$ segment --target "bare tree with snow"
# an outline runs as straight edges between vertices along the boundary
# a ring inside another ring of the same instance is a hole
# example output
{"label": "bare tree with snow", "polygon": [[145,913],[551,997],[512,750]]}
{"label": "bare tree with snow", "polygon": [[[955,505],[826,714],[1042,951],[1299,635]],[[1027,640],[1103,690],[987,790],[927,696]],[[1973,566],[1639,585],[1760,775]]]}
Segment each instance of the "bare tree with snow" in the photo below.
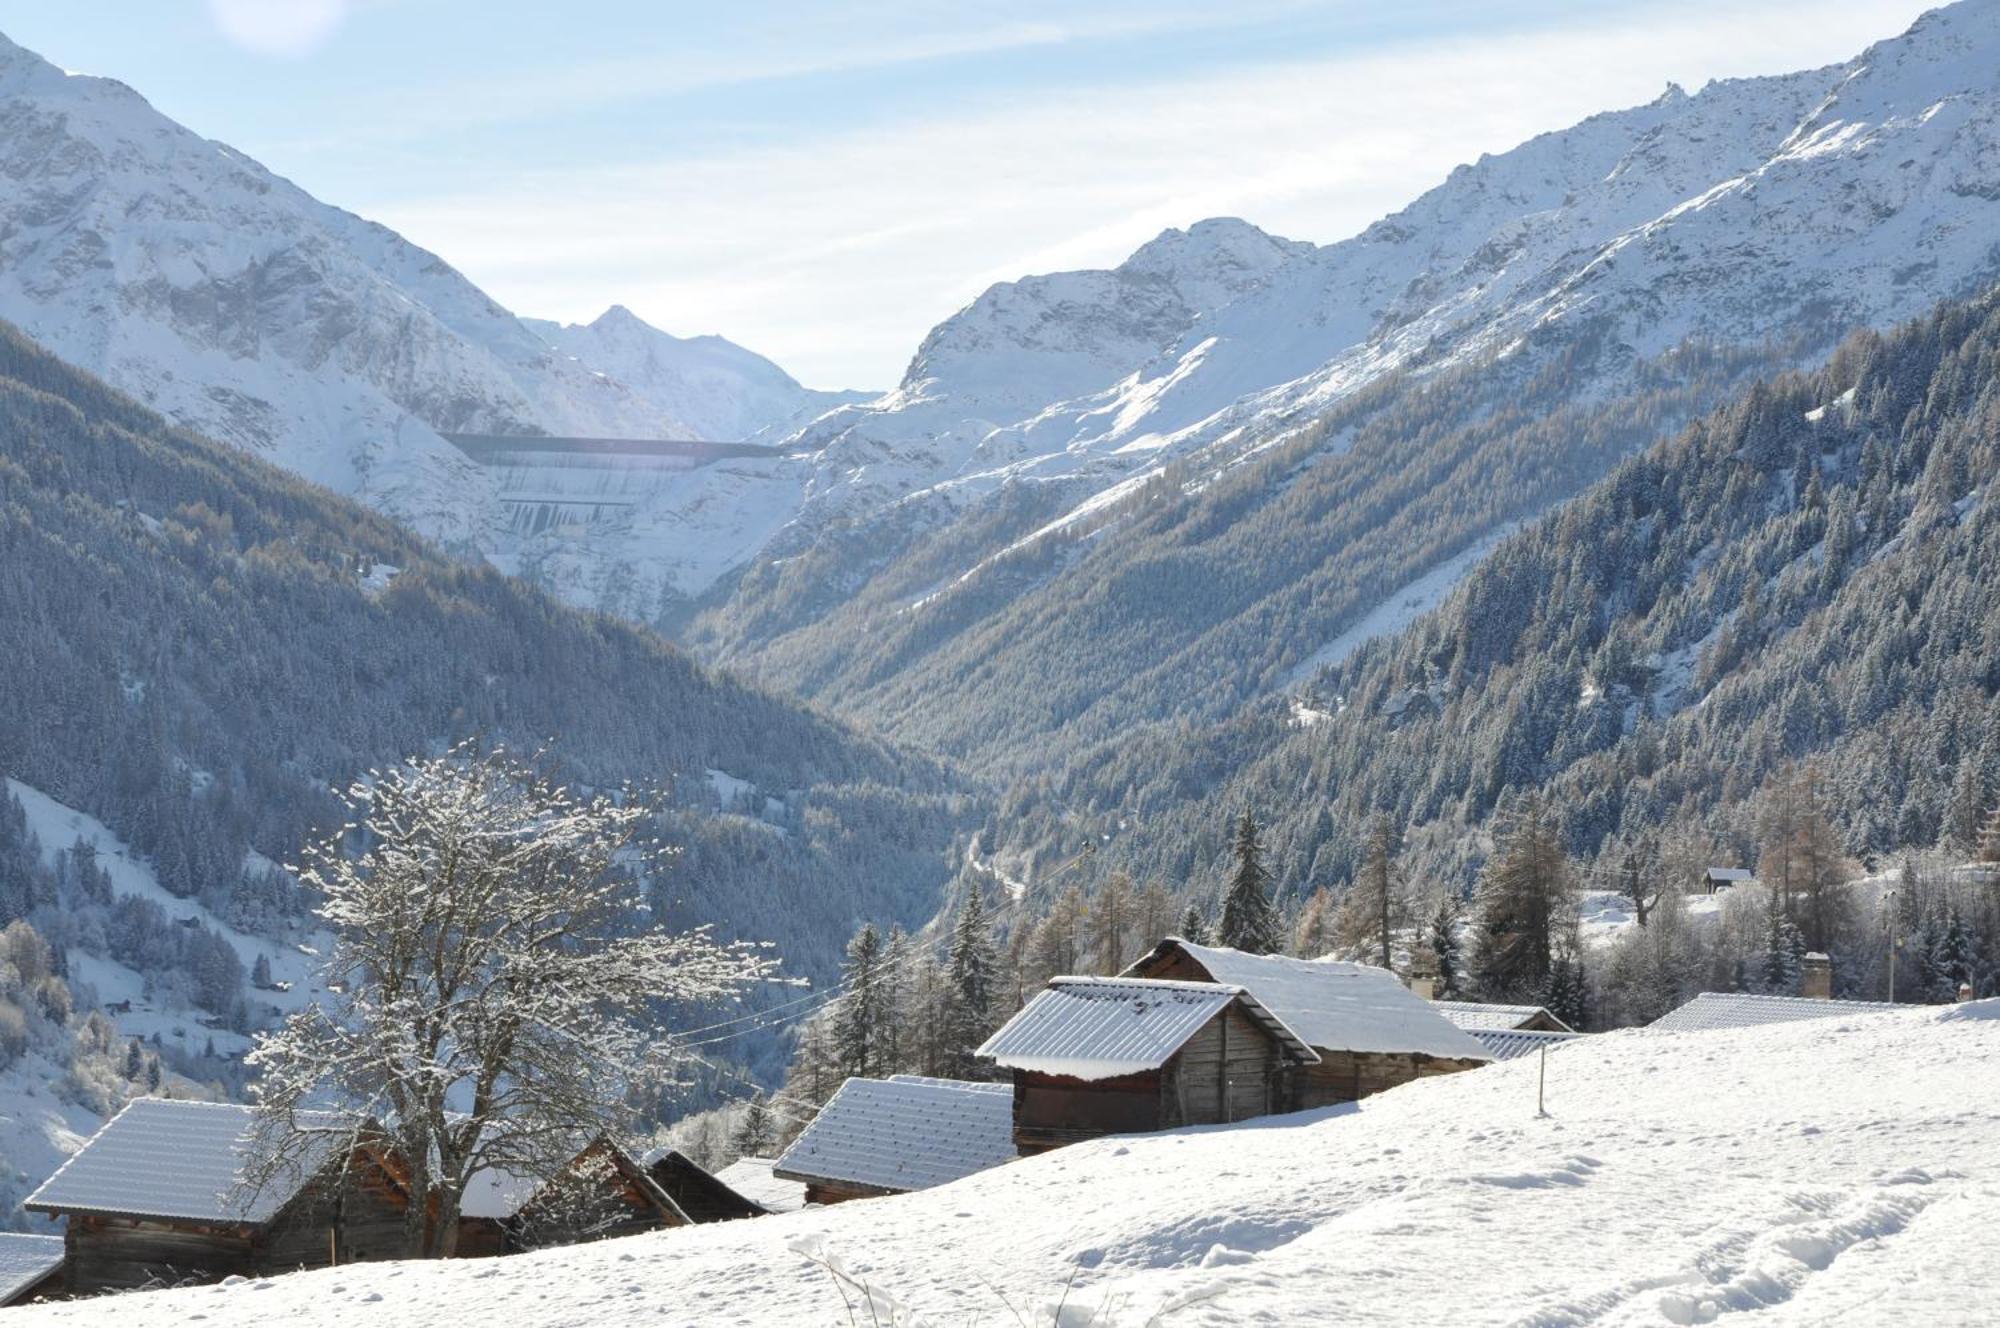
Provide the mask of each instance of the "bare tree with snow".
{"label": "bare tree with snow", "polygon": [[252,1051],[266,1138],[264,1170],[283,1169],[291,1154],[316,1145],[292,1125],[300,1109],[335,1107],[358,1137],[374,1121],[410,1173],[412,1254],[450,1255],[466,1184],[484,1168],[552,1176],[580,1136],[592,1136],[623,1116],[629,1087],[664,1071],[672,1043],[655,1024],[661,1009],[722,999],[771,974],[776,964],[754,944],[722,944],[707,934],[634,929],[643,912],[637,874],[660,849],[639,842],[649,811],[622,798],[577,795],[504,754],[478,756],[463,747],[442,757],[411,760],[358,782],[346,795],[353,825],[307,849],[298,876],[324,898],[317,912],[336,938],[324,973],[328,1003],[301,1009]]}

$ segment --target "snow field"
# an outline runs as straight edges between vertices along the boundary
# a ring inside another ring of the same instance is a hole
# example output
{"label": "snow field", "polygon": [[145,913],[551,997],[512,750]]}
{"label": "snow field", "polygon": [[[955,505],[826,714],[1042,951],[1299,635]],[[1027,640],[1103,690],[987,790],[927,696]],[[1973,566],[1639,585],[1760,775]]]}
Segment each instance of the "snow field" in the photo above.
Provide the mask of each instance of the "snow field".
{"label": "snow field", "polygon": [[[1383,1324],[1984,1323],[2000,1309],[2000,1267],[1987,1242],[2000,1208],[2000,1001],[1715,1034],[1617,1033],[1569,1044],[1548,1056],[1548,1116],[1537,1116],[1535,1058],[1404,1086],[1362,1104],[1238,1125],[1092,1142],[916,1194],[492,1261],[358,1266],[117,1301],[119,1319],[150,1324],[663,1324]],[[106,1322],[105,1305],[83,1302],[22,1310],[20,1324]]]}

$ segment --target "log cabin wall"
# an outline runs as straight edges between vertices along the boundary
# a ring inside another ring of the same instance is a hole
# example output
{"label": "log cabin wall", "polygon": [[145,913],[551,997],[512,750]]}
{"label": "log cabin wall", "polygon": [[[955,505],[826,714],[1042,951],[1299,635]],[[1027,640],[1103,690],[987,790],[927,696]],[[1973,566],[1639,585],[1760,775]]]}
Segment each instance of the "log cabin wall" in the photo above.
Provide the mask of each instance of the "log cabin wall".
{"label": "log cabin wall", "polygon": [[1160,1116],[1162,1126],[1214,1124],[1249,1119],[1285,1109],[1284,1058],[1273,1038],[1232,1003],[1187,1041],[1163,1071]]}
{"label": "log cabin wall", "polygon": [[146,1287],[218,1281],[231,1275],[254,1276],[259,1272],[257,1234],[254,1228],[72,1213],[66,1233],[66,1266],[71,1294],[87,1295]]}
{"label": "log cabin wall", "polygon": [[1152,1072],[1096,1081],[1017,1070],[1014,1091],[1014,1142],[1021,1155],[1040,1153],[1078,1141],[1116,1133],[1142,1133],[1157,1130],[1169,1123],[1164,1114],[1163,1072]]}
{"label": "log cabin wall", "polygon": [[1422,1077],[1444,1074],[1474,1068],[1484,1062],[1440,1058],[1411,1053],[1338,1052],[1320,1049],[1320,1063],[1297,1067],[1292,1071],[1293,1081],[1289,1096],[1300,1110],[1354,1101]]}

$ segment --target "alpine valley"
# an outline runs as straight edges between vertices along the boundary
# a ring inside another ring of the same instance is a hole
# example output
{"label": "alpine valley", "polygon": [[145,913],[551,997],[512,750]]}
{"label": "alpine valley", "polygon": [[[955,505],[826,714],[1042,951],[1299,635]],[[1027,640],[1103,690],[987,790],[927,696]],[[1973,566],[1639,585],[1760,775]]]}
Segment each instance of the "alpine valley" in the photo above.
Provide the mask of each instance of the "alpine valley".
{"label": "alpine valley", "polygon": [[[1836,66],[1667,92],[1476,161],[1355,236],[1320,245],[1221,217],[1166,231],[1113,267],[1002,282],[928,332],[889,392],[820,391],[720,336],[671,336],[617,305],[586,325],[516,316],[439,258],[169,120],[123,83],[69,73],[0,37],[0,649],[0,918],[39,933],[4,942],[0,1084],[8,1198],[144,1078],[240,1091],[248,1035],[303,1000],[318,936],[283,862],[341,814],[333,793],[375,765],[468,742],[535,751],[579,787],[664,786],[663,830],[683,851],[640,920],[773,941],[792,976],[828,983],[859,923],[922,929],[962,900],[993,895],[1018,973],[1046,883],[1098,890],[1127,870],[1169,908],[1212,904],[1243,806],[1264,816],[1277,905],[1295,914],[1355,881],[1377,813],[1408,827],[1405,867],[1433,891],[1464,893],[1482,871],[1496,815],[1529,792],[1560,799],[1556,833],[1589,873],[1644,837],[1701,826],[1720,855],[1753,851],[1749,800],[1796,760],[1837,759],[1829,802],[1857,859],[1963,839],[2000,794],[1999,524],[1990,501],[2000,374],[2000,0],[1959,0]],[[793,1019],[714,1052],[718,1073],[776,1086]]]}

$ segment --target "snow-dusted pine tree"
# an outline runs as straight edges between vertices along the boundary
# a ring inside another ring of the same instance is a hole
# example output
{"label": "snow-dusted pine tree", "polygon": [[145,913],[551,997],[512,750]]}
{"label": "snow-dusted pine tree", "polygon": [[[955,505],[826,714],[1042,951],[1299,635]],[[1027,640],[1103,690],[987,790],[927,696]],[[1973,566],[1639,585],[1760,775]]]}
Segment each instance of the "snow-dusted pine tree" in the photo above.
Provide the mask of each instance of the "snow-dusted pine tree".
{"label": "snow-dusted pine tree", "polygon": [[633,868],[652,855],[638,840],[649,814],[637,801],[600,794],[583,799],[501,752],[482,756],[462,747],[437,758],[415,758],[357,781],[345,796],[353,826],[307,848],[297,874],[323,900],[316,912],[334,938],[322,984],[329,1001],[302,1009],[253,1049],[265,1158],[246,1181],[262,1184],[326,1143],[299,1128],[298,1112],[331,1106],[343,1136],[379,1130],[411,1175],[411,1253],[450,1255],[466,1182],[487,1167],[552,1177],[583,1142],[623,1119],[631,1086],[660,1074],[671,1056],[671,1039],[656,1024],[661,1011],[731,996],[775,969],[759,946],[719,943],[704,932],[631,931],[633,919],[646,917]]}
{"label": "snow-dusted pine tree", "polygon": [[1238,818],[1234,838],[1236,866],[1225,893],[1217,939],[1222,945],[1257,954],[1276,954],[1282,947],[1282,927],[1268,894],[1269,874],[1263,863],[1261,833],[1253,814],[1246,808]]}

